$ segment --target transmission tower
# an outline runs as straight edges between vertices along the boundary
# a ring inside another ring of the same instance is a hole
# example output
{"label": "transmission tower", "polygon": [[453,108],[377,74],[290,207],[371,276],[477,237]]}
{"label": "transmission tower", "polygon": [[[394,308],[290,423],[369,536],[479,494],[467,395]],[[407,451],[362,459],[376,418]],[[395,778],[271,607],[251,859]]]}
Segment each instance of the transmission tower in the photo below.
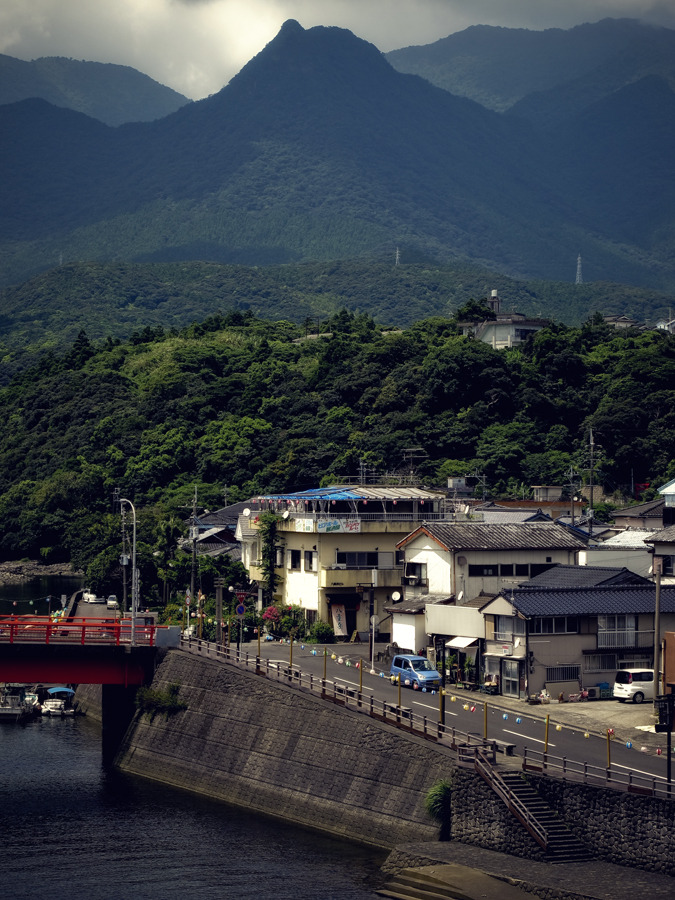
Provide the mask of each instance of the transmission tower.
{"label": "transmission tower", "polygon": [[583,284],[582,269],[582,264],[581,255],[579,254],[577,259],[576,280],[576,284]]}
{"label": "transmission tower", "polygon": [[395,261],[395,265],[398,266],[400,263],[400,252],[398,246],[396,249]]}

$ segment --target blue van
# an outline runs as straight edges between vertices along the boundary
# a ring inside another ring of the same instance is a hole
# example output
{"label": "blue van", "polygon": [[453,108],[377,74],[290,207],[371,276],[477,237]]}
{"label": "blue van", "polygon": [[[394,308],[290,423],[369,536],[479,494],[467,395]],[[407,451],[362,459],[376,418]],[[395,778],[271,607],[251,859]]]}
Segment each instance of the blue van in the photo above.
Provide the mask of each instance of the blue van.
{"label": "blue van", "polygon": [[433,668],[431,664],[425,657],[417,655],[398,655],[393,657],[390,673],[391,680],[395,681],[400,674],[401,685],[408,686],[416,690],[423,689],[438,689],[441,685],[441,674]]}

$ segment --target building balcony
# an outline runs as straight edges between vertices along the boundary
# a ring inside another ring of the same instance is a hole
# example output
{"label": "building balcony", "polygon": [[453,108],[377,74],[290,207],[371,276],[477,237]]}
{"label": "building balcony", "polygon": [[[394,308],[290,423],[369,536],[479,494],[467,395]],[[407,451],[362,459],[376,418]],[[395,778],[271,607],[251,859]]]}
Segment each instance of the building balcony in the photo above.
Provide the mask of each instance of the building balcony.
{"label": "building balcony", "polygon": [[366,568],[352,568],[335,566],[327,568],[322,568],[319,573],[319,584],[320,588],[344,587],[355,588],[359,586],[370,586],[386,588],[396,588],[401,586],[402,568],[380,569]]}
{"label": "building balcony", "polygon": [[597,650],[614,649],[653,648],[654,642],[654,631],[638,631],[634,629],[624,629],[626,630],[606,631],[598,632],[597,639]]}

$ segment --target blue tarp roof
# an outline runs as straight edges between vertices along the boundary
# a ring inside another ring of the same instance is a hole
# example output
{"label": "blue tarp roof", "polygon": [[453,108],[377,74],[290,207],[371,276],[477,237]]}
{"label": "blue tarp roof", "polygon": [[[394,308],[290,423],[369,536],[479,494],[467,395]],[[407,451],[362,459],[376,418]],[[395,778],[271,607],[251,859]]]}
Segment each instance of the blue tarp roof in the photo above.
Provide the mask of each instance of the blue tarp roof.
{"label": "blue tarp roof", "polygon": [[68,693],[73,694],[76,692],[68,687],[62,686],[55,687],[49,688],[47,692],[50,694],[63,693]]}

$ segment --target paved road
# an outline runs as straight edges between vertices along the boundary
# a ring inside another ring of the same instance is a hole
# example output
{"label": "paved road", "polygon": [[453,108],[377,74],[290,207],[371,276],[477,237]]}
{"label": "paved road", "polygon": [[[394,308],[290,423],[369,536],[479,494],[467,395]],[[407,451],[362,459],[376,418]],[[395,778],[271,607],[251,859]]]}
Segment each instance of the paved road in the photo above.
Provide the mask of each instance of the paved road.
{"label": "paved road", "polygon": [[[497,696],[493,697],[448,686],[446,690],[445,724],[483,737],[486,720],[488,738],[513,743],[519,756],[527,746],[528,751],[542,751],[547,747],[550,756],[562,757],[606,769],[609,757],[612,769],[665,778],[667,774],[667,737],[647,729],[653,729],[652,704],[624,704],[614,700],[532,706],[521,700]],[[391,684],[382,665],[375,662],[375,675],[371,674],[367,645],[328,645],[326,671],[328,680],[337,680],[358,689],[361,672],[356,663],[363,663],[363,693],[391,703],[398,703],[398,688]],[[401,704],[433,723],[439,720],[439,695],[401,688]],[[323,675],[323,646],[293,644],[293,664],[318,677]],[[290,644],[261,642],[261,657],[287,664],[290,660]],[[256,656],[257,642],[242,644],[242,650]],[[607,730],[611,728],[615,731],[608,743]],[[546,723],[549,716],[547,745]]]}

